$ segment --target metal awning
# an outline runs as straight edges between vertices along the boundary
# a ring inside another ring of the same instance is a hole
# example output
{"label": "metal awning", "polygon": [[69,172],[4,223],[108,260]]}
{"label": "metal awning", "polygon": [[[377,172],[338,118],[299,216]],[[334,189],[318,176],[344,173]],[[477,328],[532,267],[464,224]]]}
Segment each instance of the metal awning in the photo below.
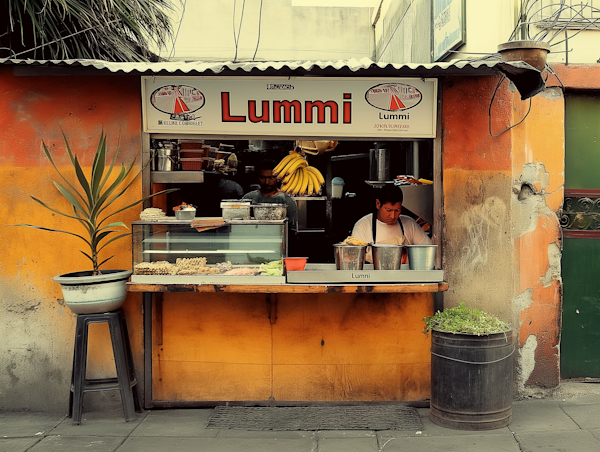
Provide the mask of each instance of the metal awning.
{"label": "metal awning", "polygon": [[54,73],[74,74],[88,70],[117,73],[148,75],[219,76],[286,76],[290,77],[307,76],[332,77],[427,77],[434,78],[448,76],[475,76],[494,75],[500,72],[504,74],[515,84],[523,99],[529,98],[540,92],[546,87],[540,72],[523,61],[505,62],[497,60],[460,61],[444,63],[430,63],[426,64],[414,63],[403,64],[375,62],[367,58],[332,61],[281,61],[259,62],[203,62],[199,61],[179,62],[111,62],[99,60],[38,60],[0,59],[0,64],[15,66],[15,73],[36,72],[36,68],[42,70],[50,70]]}

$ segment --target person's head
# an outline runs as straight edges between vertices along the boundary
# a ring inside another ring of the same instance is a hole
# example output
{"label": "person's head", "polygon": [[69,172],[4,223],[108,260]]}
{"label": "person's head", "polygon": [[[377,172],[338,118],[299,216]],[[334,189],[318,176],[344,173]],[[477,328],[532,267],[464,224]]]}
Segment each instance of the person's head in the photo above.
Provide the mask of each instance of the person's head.
{"label": "person's head", "polygon": [[268,159],[263,159],[257,167],[258,173],[258,182],[260,186],[260,190],[261,194],[265,195],[272,194],[276,194],[278,190],[277,178],[273,174],[273,170],[277,164],[276,160]]}
{"label": "person's head", "polygon": [[387,224],[393,224],[397,221],[402,209],[403,195],[401,188],[391,185],[386,185],[380,189],[376,189],[375,196],[375,203],[377,211],[377,218],[378,220]]}

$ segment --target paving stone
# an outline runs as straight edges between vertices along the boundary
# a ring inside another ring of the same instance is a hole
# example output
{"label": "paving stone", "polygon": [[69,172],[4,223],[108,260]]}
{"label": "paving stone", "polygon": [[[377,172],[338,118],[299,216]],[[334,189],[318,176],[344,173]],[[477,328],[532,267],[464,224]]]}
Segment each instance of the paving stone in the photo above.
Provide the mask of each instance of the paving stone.
{"label": "paving stone", "polygon": [[66,414],[50,413],[28,412],[0,412],[0,438],[6,438],[29,437],[40,436],[49,432],[66,418]]}
{"label": "paving stone", "polygon": [[513,403],[513,416],[511,424],[508,427],[512,432],[519,433],[538,431],[572,431],[579,430],[578,426],[563,410],[556,401],[542,400],[528,401],[526,400]]}
{"label": "paving stone", "polygon": [[26,452],[79,452],[83,451],[90,452],[112,452],[116,451],[126,438],[124,437],[113,437],[107,436],[99,437],[79,436],[75,437],[55,436],[48,436],[31,448]]}
{"label": "paving stone", "polygon": [[312,438],[296,439],[281,439],[215,438],[177,438],[171,437],[167,438],[135,437],[129,437],[117,452],[188,452],[192,451],[197,452],[311,452],[315,450]]}
{"label": "paving stone", "polygon": [[321,431],[318,431],[314,434],[318,441],[321,439],[336,438],[340,439],[347,438],[374,438],[377,436],[375,431],[371,430],[325,430]]}
{"label": "paving stone", "polygon": [[500,434],[487,431],[485,432],[480,432],[476,435],[459,435],[427,437],[405,437],[393,439],[388,442],[380,440],[379,447],[381,452],[436,452],[440,451],[449,452],[520,452],[519,445],[510,432]]}
{"label": "paving stone", "polygon": [[551,452],[579,452],[596,451],[600,450],[600,440],[590,432],[586,431],[562,431],[560,432],[536,432],[517,434],[516,437],[519,442],[522,452],[532,452],[536,451]]}
{"label": "paving stone", "polygon": [[318,440],[318,452],[378,452],[379,448],[375,437],[370,438],[366,438],[324,438]]}
{"label": "paving stone", "polygon": [[85,413],[83,417],[80,425],[74,425],[71,418],[65,418],[57,427],[52,430],[52,435],[71,436],[107,436],[126,437],[130,435],[147,415],[147,412],[141,413],[136,413],[136,419],[128,422],[125,421],[122,411],[100,411],[96,412]]}
{"label": "paving stone", "polygon": [[565,411],[568,416],[572,418],[575,423],[581,428],[587,429],[600,428],[600,404],[594,404],[596,405],[589,404],[575,405],[569,404],[571,405],[560,405],[564,412]]}
{"label": "paving stone", "polygon": [[29,451],[31,447],[43,438],[0,438],[0,452],[24,452]]}
{"label": "paving stone", "polygon": [[150,411],[145,418],[141,421],[139,425],[132,433],[133,436],[170,436],[193,437],[216,437],[218,433],[219,429],[206,429],[205,427],[213,409],[183,409],[179,410],[160,410]]}

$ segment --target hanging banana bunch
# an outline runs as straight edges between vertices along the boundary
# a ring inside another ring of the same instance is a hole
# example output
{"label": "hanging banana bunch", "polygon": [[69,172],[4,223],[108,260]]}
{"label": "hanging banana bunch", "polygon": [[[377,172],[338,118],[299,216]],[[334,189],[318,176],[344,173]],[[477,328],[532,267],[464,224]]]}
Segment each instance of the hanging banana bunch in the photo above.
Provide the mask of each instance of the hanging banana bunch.
{"label": "hanging banana bunch", "polygon": [[324,183],[324,178],[318,169],[309,165],[304,156],[300,152],[293,151],[281,160],[278,165],[274,168],[273,173],[282,183],[281,190],[286,193],[293,196],[311,196],[321,194],[321,190]]}

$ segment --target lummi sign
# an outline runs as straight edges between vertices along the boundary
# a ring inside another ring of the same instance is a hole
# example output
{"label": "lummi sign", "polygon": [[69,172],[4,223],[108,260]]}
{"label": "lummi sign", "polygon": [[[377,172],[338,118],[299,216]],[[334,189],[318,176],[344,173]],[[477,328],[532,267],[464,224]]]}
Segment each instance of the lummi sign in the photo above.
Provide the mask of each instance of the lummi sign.
{"label": "lummi sign", "polygon": [[300,137],[430,138],[434,137],[437,99],[437,79],[405,78],[382,79],[378,78],[294,78],[142,77],[142,84],[144,132],[153,133],[197,133],[213,135],[224,135]]}

